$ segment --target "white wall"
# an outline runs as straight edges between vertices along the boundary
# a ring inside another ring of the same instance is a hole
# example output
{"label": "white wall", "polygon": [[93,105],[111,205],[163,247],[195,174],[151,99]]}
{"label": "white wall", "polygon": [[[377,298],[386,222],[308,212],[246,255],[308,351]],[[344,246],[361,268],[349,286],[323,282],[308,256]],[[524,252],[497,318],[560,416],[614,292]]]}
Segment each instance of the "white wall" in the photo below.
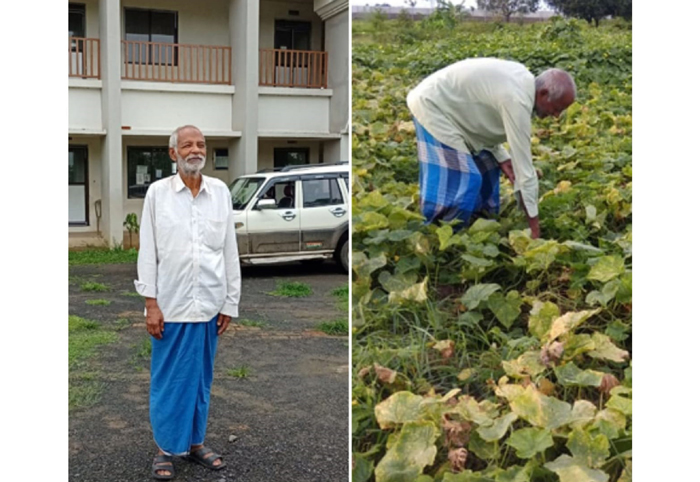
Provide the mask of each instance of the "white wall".
{"label": "white wall", "polygon": [[158,130],[166,129],[169,133],[178,126],[189,124],[196,125],[203,130],[231,131],[232,108],[231,95],[188,92],[163,92],[128,90],[122,90],[122,126],[129,126],[133,129]]}
{"label": "white wall", "polygon": [[99,19],[99,0],[86,0],[88,1],[75,2],[85,4],[86,17],[85,21],[86,33],[87,38],[100,38]]}
{"label": "white wall", "polygon": [[286,140],[276,139],[260,139],[258,142],[258,169],[271,169],[275,166],[274,147],[295,148],[309,148],[309,161],[313,164],[318,164],[319,158],[319,151],[322,144],[318,141],[306,141],[299,138],[295,144],[290,144]]}
{"label": "white wall", "polygon": [[[309,133],[328,133],[329,123],[329,98],[324,96],[305,95],[278,95],[261,93],[259,97],[258,124],[259,132],[272,132],[270,131]],[[281,88],[271,88],[275,89],[285,89]]]}
{"label": "white wall", "polygon": [[[261,49],[270,49],[274,48],[274,30],[275,20],[312,21],[311,32],[311,44],[312,50],[322,51],[322,31],[323,25],[321,19],[315,14],[314,9],[313,0],[301,1],[270,1],[260,0],[260,37],[259,44]],[[300,15],[296,16],[289,15],[289,10],[298,10]]]}
{"label": "white wall", "polygon": [[333,90],[333,96],[330,103],[330,132],[337,133],[342,131],[347,126],[349,117],[349,84],[350,80],[349,63],[349,16],[347,10],[342,13],[332,17],[325,22],[326,36],[326,49],[329,53],[329,74],[328,87]]}
{"label": "white wall", "polygon": [[100,131],[103,129],[102,118],[102,107],[101,90],[96,88],[91,88],[69,87],[69,129],[87,129],[93,131]]}

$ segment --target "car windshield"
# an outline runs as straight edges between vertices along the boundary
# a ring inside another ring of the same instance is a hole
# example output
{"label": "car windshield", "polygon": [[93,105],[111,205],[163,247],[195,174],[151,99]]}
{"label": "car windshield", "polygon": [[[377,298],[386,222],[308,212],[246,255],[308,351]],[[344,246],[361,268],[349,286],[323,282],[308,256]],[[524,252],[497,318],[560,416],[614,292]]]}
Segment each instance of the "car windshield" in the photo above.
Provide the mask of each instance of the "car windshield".
{"label": "car windshield", "polygon": [[240,178],[233,182],[230,188],[233,207],[234,210],[241,210],[245,209],[247,205],[263,183],[266,178]]}

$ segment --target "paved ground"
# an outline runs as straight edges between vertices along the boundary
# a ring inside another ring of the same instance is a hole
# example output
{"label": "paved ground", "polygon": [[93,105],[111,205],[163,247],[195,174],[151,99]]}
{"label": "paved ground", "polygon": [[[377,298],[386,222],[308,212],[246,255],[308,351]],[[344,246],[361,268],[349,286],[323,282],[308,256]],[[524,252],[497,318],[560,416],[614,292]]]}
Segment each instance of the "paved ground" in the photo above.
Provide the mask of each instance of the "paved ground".
{"label": "paved ground", "polygon": [[[331,482],[348,480],[348,341],[346,337],[331,337],[314,330],[318,323],[347,316],[330,293],[335,288],[347,285],[347,275],[340,274],[332,263],[313,268],[299,265],[244,268],[240,321],[263,322],[263,327],[232,325],[219,342],[206,443],[224,455],[228,467],[216,473],[177,458],[175,468],[178,481]],[[94,406],[71,410],[69,428],[69,475],[72,482],[123,481],[151,481],[150,466],[155,450],[148,418],[149,360],[143,349],[148,338],[143,317],[143,300],[134,294],[135,265],[71,266],[70,273],[70,314],[97,321],[107,328],[118,330],[119,341],[103,347],[83,370],[94,374],[103,387],[100,399]],[[313,288],[313,296],[301,299],[281,298],[265,294],[275,289],[277,280],[303,281]],[[111,291],[99,293],[81,291],[80,286],[85,280],[105,283]],[[243,365],[249,368],[249,377],[236,378],[227,374],[228,369]],[[89,299],[105,299],[112,302],[107,306],[95,306],[84,303]]]}

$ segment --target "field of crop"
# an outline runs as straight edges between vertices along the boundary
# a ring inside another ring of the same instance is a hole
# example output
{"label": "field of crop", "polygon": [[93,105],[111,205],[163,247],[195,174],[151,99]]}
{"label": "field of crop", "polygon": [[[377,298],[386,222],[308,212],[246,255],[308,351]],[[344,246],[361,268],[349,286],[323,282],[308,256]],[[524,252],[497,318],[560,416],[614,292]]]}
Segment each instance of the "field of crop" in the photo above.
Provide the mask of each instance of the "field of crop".
{"label": "field of crop", "polygon": [[[353,21],[353,285],[352,403],[353,481],[400,482],[582,482],[631,481],[632,413],[632,296],[632,141],[632,34],[624,24],[608,24],[596,29],[581,22],[560,20],[534,25],[460,24],[454,28],[447,22],[374,21]],[[540,184],[541,239],[531,240],[524,215],[517,209],[511,186],[502,178],[500,215],[457,232],[449,225],[424,225],[418,205],[418,167],[413,124],[404,100],[409,90],[433,71],[466,57],[497,57],[523,62],[534,74],[551,66],[569,70],[577,81],[578,101],[559,119],[533,120],[533,160],[543,174]]]}

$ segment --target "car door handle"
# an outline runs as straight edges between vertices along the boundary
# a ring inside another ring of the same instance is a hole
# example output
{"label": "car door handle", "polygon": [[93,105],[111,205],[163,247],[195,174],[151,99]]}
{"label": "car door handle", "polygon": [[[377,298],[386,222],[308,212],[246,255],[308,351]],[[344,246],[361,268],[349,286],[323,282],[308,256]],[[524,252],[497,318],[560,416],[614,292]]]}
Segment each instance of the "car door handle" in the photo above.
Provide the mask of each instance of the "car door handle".
{"label": "car door handle", "polygon": [[294,212],[290,211],[285,211],[287,212],[279,213],[279,215],[286,221],[292,221],[296,216],[296,214]]}
{"label": "car door handle", "polygon": [[346,209],[345,209],[342,207],[337,207],[333,208],[330,208],[329,210],[333,215],[337,217],[341,217],[346,213]]}

